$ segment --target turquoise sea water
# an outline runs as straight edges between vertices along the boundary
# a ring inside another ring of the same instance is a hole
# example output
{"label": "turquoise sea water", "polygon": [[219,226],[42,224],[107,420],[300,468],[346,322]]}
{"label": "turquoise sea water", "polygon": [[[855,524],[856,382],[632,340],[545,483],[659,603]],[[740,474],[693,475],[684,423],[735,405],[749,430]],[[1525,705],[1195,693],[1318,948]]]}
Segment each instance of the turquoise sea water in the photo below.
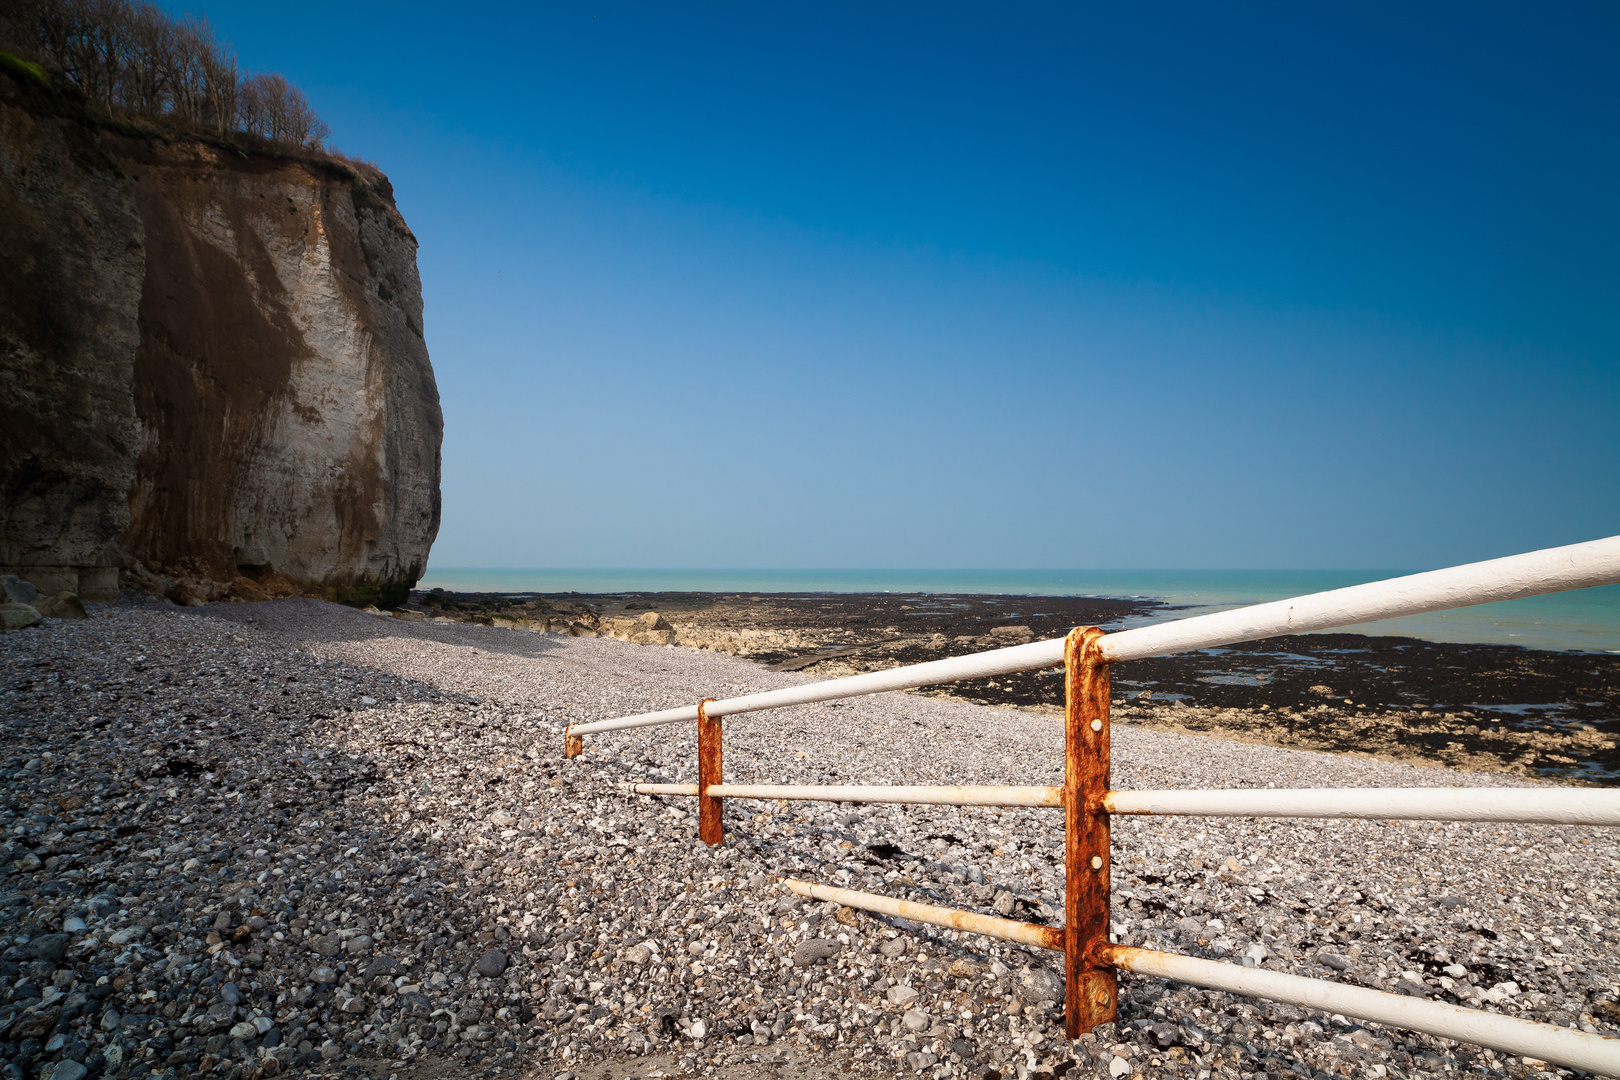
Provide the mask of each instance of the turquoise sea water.
{"label": "turquoise sea water", "polygon": [[[902,592],[1096,596],[1156,599],[1181,608],[1141,622],[1199,614],[1399,576],[1410,571],[1133,571],[1033,570],[711,570],[430,568],[418,587],[482,592],[599,593],[686,591],[707,592]],[[1404,635],[1447,642],[1515,644],[1538,648],[1620,652],[1620,586],[1607,586],[1355,626],[1354,632]]]}

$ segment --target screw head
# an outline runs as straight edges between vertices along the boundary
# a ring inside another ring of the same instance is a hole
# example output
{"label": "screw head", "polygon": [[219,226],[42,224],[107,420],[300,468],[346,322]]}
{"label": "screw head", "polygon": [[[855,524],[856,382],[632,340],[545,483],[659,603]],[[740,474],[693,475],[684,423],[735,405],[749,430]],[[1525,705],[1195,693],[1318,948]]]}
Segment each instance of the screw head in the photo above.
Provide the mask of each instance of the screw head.
{"label": "screw head", "polygon": [[1101,732],[1103,725],[1101,719],[1094,719],[1091,723],[1091,729],[1095,732]]}
{"label": "screw head", "polygon": [[1101,856],[1093,856],[1091,863],[1093,870],[1100,870],[1103,865],[1103,860]]}

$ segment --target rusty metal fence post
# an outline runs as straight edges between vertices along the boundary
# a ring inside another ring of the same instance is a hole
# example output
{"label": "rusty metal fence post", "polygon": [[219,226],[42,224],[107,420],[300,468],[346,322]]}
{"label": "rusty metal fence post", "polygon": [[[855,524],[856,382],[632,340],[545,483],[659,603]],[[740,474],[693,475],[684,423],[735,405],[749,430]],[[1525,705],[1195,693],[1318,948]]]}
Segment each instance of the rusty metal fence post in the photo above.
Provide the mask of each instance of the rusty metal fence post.
{"label": "rusty metal fence post", "polygon": [[1102,1024],[1114,1021],[1117,1011],[1117,976],[1107,957],[1111,871],[1109,815],[1102,805],[1110,785],[1110,671],[1099,644],[1104,631],[1091,627],[1072,630],[1065,643],[1066,738],[1064,805],[1065,817],[1065,883],[1066,1035],[1072,1040]]}
{"label": "rusty metal fence post", "polygon": [[574,734],[572,724],[565,734],[565,759],[571,759],[583,753],[583,739],[581,735]]}
{"label": "rusty metal fence post", "polygon": [[717,699],[709,698],[699,703],[697,721],[699,834],[702,841],[710,846],[722,844],[724,837],[721,799],[709,796],[709,786],[722,784],[722,723],[720,718],[708,716],[706,705]]}

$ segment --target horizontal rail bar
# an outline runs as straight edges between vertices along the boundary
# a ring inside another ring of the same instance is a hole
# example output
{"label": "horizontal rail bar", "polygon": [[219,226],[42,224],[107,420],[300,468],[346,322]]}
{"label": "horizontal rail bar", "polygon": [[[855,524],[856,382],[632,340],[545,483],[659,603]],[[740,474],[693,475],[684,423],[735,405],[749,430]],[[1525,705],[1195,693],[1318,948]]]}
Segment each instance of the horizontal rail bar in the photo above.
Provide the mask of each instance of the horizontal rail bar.
{"label": "horizontal rail bar", "polygon": [[1347,789],[1112,790],[1103,799],[1103,810],[1114,814],[1448,820],[1595,825],[1620,825],[1620,790],[1463,788],[1359,788]]}
{"label": "horizontal rail bar", "polygon": [[[902,786],[880,785],[771,785],[719,784],[708,787],[709,797],[774,800],[885,803],[937,805],[1062,807],[1063,788],[1047,786]],[[698,785],[630,784],[633,793],[653,795],[698,795]]]}
{"label": "horizontal rail bar", "polygon": [[[1105,660],[1117,662],[1266,638],[1620,582],[1620,535],[1608,538],[1396,578],[1113,633],[1101,640]],[[1060,638],[710,702],[707,715],[715,717],[1058,666],[1063,662],[1064,640]],[[572,736],[695,720],[696,705],[571,726]]]}
{"label": "horizontal rail bar", "polygon": [[[1113,814],[1248,817],[1284,817],[1515,822],[1604,826],[1620,825],[1620,790],[1588,790],[1425,788],[1356,788],[1344,789],[1111,790],[1104,798],[1102,809]],[[722,784],[709,786],[710,797],[773,800],[980,806],[1062,807],[1062,787],[1031,786],[754,785]],[[698,785],[635,783],[625,787],[634,794],[696,797]]]}
{"label": "horizontal rail bar", "polygon": [[1169,953],[1112,945],[1104,952],[1108,962],[1122,969],[1208,988],[1298,1005],[1325,1013],[1336,1013],[1483,1046],[1499,1051],[1609,1076],[1620,1076],[1620,1040],[1562,1027],[1413,997]]}
{"label": "horizontal rail bar", "polygon": [[698,784],[668,784],[646,783],[630,783],[624,785],[625,791],[630,794],[695,797],[699,794]]}
{"label": "horizontal rail bar", "polygon": [[931,905],[920,904],[873,894],[788,879],[782,882],[783,886],[796,895],[919,922],[973,932],[1028,946],[1058,951],[1064,949],[1064,933],[1062,929]]}

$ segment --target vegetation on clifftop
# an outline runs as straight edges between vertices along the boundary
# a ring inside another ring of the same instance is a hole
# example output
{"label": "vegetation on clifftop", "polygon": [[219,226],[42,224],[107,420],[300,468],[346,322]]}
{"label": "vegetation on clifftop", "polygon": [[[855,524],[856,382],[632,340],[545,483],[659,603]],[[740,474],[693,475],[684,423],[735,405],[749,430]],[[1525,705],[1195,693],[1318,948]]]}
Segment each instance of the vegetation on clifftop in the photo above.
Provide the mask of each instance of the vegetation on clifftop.
{"label": "vegetation on clifftop", "polygon": [[207,18],[193,14],[177,21],[153,3],[127,0],[20,0],[0,10],[0,47],[17,55],[6,58],[6,67],[73,88],[93,108],[114,119],[141,119],[192,134],[243,135],[283,150],[320,152],[330,131],[298,88],[276,73],[250,74],[240,69],[231,46],[219,40]]}

